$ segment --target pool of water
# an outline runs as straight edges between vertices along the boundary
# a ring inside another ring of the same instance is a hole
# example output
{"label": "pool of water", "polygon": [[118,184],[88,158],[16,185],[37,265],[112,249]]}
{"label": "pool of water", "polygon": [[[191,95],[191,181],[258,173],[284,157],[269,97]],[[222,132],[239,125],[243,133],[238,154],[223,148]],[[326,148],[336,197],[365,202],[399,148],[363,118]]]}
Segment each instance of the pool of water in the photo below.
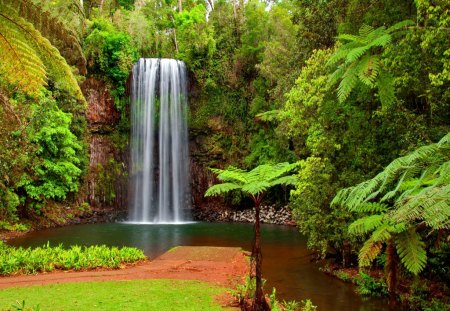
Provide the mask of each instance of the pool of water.
{"label": "pool of water", "polygon": [[[121,223],[82,225],[64,227],[33,232],[8,242],[15,246],[39,246],[45,244],[49,241],[51,245],[87,245],[104,244],[110,246],[131,246],[143,249],[147,256],[154,258],[175,246],[238,246],[250,252],[253,233],[253,226],[248,224],[194,223],[179,225],[144,225]],[[269,225],[262,225],[263,277],[267,279],[266,291],[276,286],[278,297],[282,300],[302,300],[308,298],[322,311],[330,311],[355,310],[362,311],[389,310],[386,300],[372,299],[363,299],[355,293],[353,287],[334,278],[328,276],[318,270],[319,264],[310,262],[310,253],[306,248],[306,240],[292,227]]]}

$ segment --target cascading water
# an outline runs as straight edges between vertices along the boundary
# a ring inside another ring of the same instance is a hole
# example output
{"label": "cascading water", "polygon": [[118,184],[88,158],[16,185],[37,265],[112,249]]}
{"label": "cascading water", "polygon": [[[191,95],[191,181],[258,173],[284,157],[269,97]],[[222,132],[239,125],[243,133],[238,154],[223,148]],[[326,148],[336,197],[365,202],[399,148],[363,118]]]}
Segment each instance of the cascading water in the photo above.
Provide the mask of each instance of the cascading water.
{"label": "cascading water", "polygon": [[191,220],[187,212],[189,205],[189,169],[187,123],[187,101],[186,70],[183,62],[171,59],[140,59],[133,67],[131,114],[131,158],[130,181],[130,211],[129,220],[133,222],[150,223],[177,223]]}

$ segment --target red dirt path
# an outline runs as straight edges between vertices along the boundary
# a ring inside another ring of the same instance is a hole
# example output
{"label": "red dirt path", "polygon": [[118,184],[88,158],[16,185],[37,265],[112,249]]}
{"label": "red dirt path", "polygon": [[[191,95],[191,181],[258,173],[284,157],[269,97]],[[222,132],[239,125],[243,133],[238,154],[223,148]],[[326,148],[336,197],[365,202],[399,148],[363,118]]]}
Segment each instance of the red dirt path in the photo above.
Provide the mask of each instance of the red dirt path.
{"label": "red dirt path", "polygon": [[222,247],[194,247],[180,246],[166,253],[152,261],[137,264],[136,266],[128,267],[118,270],[90,271],[81,272],[65,271],[58,271],[34,275],[28,275],[0,277],[0,288],[70,282],[117,280],[150,279],[176,279],[197,280],[204,281],[227,287],[234,287],[237,283],[242,282],[243,277],[248,273],[248,263],[243,252],[240,248]]}

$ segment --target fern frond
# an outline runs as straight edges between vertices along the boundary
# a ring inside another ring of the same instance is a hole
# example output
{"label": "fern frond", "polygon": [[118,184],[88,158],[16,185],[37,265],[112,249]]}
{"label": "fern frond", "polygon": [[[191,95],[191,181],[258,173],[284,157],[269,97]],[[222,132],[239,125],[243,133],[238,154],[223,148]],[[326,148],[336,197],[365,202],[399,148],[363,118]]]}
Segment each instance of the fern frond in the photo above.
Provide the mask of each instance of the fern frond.
{"label": "fern frond", "polygon": [[372,26],[365,24],[364,24],[360,27],[359,32],[360,36],[363,37],[367,37],[370,33],[374,31],[374,28]]}
{"label": "fern frond", "polygon": [[389,240],[392,236],[391,231],[395,231],[395,228],[390,224],[386,222],[382,222],[384,223],[376,229],[372,234],[370,238],[371,239],[374,241],[381,242],[385,242]]}
{"label": "fern frond", "polygon": [[378,241],[374,241],[370,239],[368,239],[364,244],[360,251],[358,255],[358,258],[359,266],[363,267],[368,266],[370,266],[373,261],[380,253],[382,249],[383,245],[383,243]]}
{"label": "fern frond", "polygon": [[351,224],[348,229],[348,233],[355,235],[362,235],[366,233],[370,232],[379,227],[383,223],[383,219],[384,215],[377,214],[377,215],[366,216],[358,219]]}
{"label": "fern frond", "polygon": [[387,204],[376,202],[364,202],[357,206],[357,208],[353,211],[360,213],[376,213],[387,212],[389,208]]}
{"label": "fern frond", "polygon": [[251,195],[257,195],[262,193],[266,191],[270,186],[271,185],[267,182],[261,181],[259,182],[254,182],[247,184],[242,187],[242,191],[243,191]]}
{"label": "fern frond", "polygon": [[327,62],[327,66],[331,66],[335,64],[341,60],[346,58],[347,55],[352,48],[352,44],[347,44],[345,45],[340,47],[332,54]]}
{"label": "fern frond", "polygon": [[385,31],[388,33],[392,33],[406,27],[410,26],[414,26],[416,24],[411,20],[405,20],[400,22],[399,22],[390,27]]}
{"label": "fern frond", "polygon": [[207,190],[205,194],[205,197],[214,196],[219,196],[234,190],[240,189],[242,186],[238,184],[230,183],[220,183],[222,184],[218,184],[214,185]]}
{"label": "fern frond", "polygon": [[341,34],[337,36],[337,39],[341,41],[348,41],[352,42],[357,41],[355,42],[361,41],[361,37],[355,35],[349,34]]}
{"label": "fern frond", "polygon": [[348,63],[352,63],[356,61],[372,47],[369,45],[365,45],[360,47],[352,49],[346,56],[346,58],[345,62]]}
{"label": "fern frond", "polygon": [[391,43],[392,38],[391,35],[387,34],[384,34],[376,38],[367,45],[371,48],[374,47],[383,47]]}
{"label": "fern frond", "polygon": [[269,164],[261,165],[248,172],[234,167],[230,167],[225,170],[219,169],[210,169],[217,174],[218,179],[229,183],[215,185],[208,189],[205,195],[220,195],[230,191],[238,189],[252,197],[260,194],[266,191],[271,187],[278,185],[284,185],[293,184],[296,179],[294,176],[284,176],[298,167],[297,163],[290,164],[290,163],[285,162],[273,165]]}
{"label": "fern frond", "polygon": [[[7,34],[9,29],[15,32],[14,38],[18,41],[11,41],[19,50],[27,47],[29,52],[35,51],[32,57],[29,54],[19,55],[20,61],[25,64],[24,68],[27,73],[32,75],[37,72],[36,66],[38,66],[40,71],[39,76],[42,77],[42,69],[49,79],[58,82],[58,88],[65,91],[76,99],[85,106],[87,105],[85,99],[73,74],[71,69],[55,47],[34,28],[34,26],[17,15],[17,12],[7,5],[4,4],[2,0],[0,18],[0,34],[2,30]],[[38,78],[34,81],[26,80],[31,85],[39,84],[39,86],[45,84]],[[18,86],[26,92],[31,86]]]}
{"label": "fern frond", "polygon": [[289,185],[294,185],[298,182],[298,178],[295,176],[291,175],[289,176],[284,176],[274,180],[269,183],[270,185],[270,187],[278,185],[288,186]]}
{"label": "fern frond", "polygon": [[222,181],[228,182],[241,183],[243,184],[248,182],[248,181],[245,175],[245,171],[232,166],[231,166],[224,170],[220,169],[210,168],[211,171],[217,174],[217,178]]}
{"label": "fern frond", "polygon": [[45,6],[37,5],[32,2],[38,0],[0,0],[0,6],[6,10],[13,11],[13,16],[20,16],[24,20],[32,24],[42,35],[50,40],[51,44],[55,46],[68,62],[71,66],[76,66],[82,75],[86,73],[86,63],[78,36],[72,29],[79,29],[81,35],[84,19],[83,12],[80,8],[80,2],[76,0],[61,1],[61,6],[66,11],[71,7],[75,8],[76,12],[76,16],[79,16],[79,27],[66,27],[64,23],[69,20],[74,20],[74,16],[61,17],[62,15],[48,13],[54,11],[54,7],[55,1],[39,0]]}
{"label": "fern frond", "polygon": [[339,102],[341,103],[345,101],[349,96],[351,92],[357,84],[358,82],[358,78],[357,65],[354,63],[347,67],[347,68],[338,87],[338,91],[337,93]]}
{"label": "fern frond", "polygon": [[[3,58],[0,67],[0,77],[9,84],[22,90],[27,94],[32,95],[37,95],[44,86],[46,77],[45,67],[38,55],[37,51],[33,47],[29,45],[26,38],[20,28],[20,22],[17,22],[0,12],[0,52]],[[24,23],[23,19],[21,22]]]}
{"label": "fern frond", "polygon": [[396,97],[395,96],[395,90],[393,82],[393,78],[392,75],[386,72],[382,71],[381,70],[378,76],[379,78],[377,81],[377,86],[379,98],[382,105],[382,106],[386,108],[392,106],[392,105],[395,101]]}
{"label": "fern frond", "polygon": [[328,86],[331,87],[336,84],[345,72],[346,70],[346,68],[344,64],[342,64],[332,73],[329,75],[328,82]]}
{"label": "fern frond", "polygon": [[402,175],[398,182],[396,187],[391,191],[387,192],[380,200],[382,202],[384,202],[394,197],[398,192],[402,185],[404,180],[408,173],[408,171],[405,171]]}
{"label": "fern frond", "polygon": [[396,248],[400,258],[403,264],[407,270],[416,275],[423,270],[426,264],[427,258],[425,247],[425,244],[417,233],[413,227],[411,229],[397,236],[395,240],[396,244]]}
{"label": "fern frond", "polygon": [[366,55],[366,56],[361,59],[358,66],[358,76],[363,83],[370,87],[372,87],[375,85],[376,79],[378,75],[380,67],[379,64],[379,60],[377,56]]}
{"label": "fern frond", "polygon": [[410,222],[419,221],[424,221],[428,227],[436,230],[441,229],[450,229],[450,185],[447,183],[446,185],[438,186],[433,185],[422,189],[419,193],[404,197],[397,202],[397,209],[392,214],[392,218],[398,221],[406,221]]}

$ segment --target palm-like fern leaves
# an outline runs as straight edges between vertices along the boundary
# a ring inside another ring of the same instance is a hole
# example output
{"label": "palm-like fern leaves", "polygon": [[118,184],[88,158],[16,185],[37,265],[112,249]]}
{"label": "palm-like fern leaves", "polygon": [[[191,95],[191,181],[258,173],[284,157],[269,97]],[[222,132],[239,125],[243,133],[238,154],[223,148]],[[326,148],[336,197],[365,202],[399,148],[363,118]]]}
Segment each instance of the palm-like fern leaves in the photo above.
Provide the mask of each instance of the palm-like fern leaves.
{"label": "palm-like fern leaves", "polygon": [[[86,60],[83,54],[80,42],[81,33],[75,33],[72,29],[83,30],[84,14],[82,10],[80,1],[76,0],[53,1],[39,0],[0,0],[0,7],[15,11],[17,16],[19,16],[31,24],[45,37],[55,46],[70,65],[76,66],[81,74],[86,74]],[[53,13],[57,10],[57,14]]]}
{"label": "palm-like fern leaves", "polygon": [[425,244],[417,233],[414,228],[410,228],[410,230],[398,235],[395,240],[397,252],[403,264],[407,270],[415,274],[417,274],[424,269],[427,259]]}
{"label": "palm-like fern leaves", "polygon": [[0,51],[2,54],[2,61],[0,64],[0,78],[5,80],[9,84],[17,87],[21,89],[26,93],[31,94],[35,94],[45,85],[46,73],[45,66],[39,57],[37,51],[28,43],[24,32],[21,27],[26,27],[31,28],[31,25],[26,25],[23,20],[18,23],[2,12],[0,15]]}
{"label": "palm-like fern leaves", "polygon": [[340,102],[344,102],[358,83],[362,83],[370,88],[377,88],[379,97],[382,105],[390,105],[395,101],[395,96],[392,77],[383,67],[379,57],[380,49],[390,44],[392,40],[392,33],[414,23],[410,21],[403,21],[387,29],[383,26],[376,29],[364,24],[359,31],[359,35],[342,34],[337,38],[345,43],[339,47],[329,59],[328,66],[339,64],[334,72],[330,75],[329,84],[334,85],[340,80],[337,90],[338,98]]}
{"label": "palm-like fern leaves", "polygon": [[259,166],[248,172],[234,167],[230,167],[224,170],[220,169],[210,169],[217,174],[218,179],[224,182],[224,183],[214,185],[207,190],[204,196],[212,196],[221,195],[234,190],[239,190],[253,197],[258,196],[272,187],[276,185],[290,185],[294,184],[296,180],[295,176],[283,176],[292,171],[297,167],[297,163],[291,164],[285,162],[274,165],[267,164]]}
{"label": "palm-like fern leaves", "polygon": [[55,47],[35,29],[33,25],[24,20],[15,9],[4,3],[4,0],[0,0],[0,52],[4,60],[0,65],[0,80],[9,85],[19,89],[30,95],[37,95],[41,89],[45,86],[47,77],[54,81],[57,81],[59,89],[66,91],[81,103],[86,103],[71,69]]}
{"label": "palm-like fern leaves", "polygon": [[[384,170],[373,178],[363,182],[356,186],[340,190],[331,203],[343,205],[354,211],[360,211],[364,204],[376,199],[380,202],[388,202],[397,197],[397,207],[410,200],[415,194],[419,200],[419,195],[437,188],[448,186],[450,178],[450,133],[442,138],[440,142],[421,147],[407,155],[396,159],[389,164]],[[445,192],[440,194],[445,198]]]}
{"label": "palm-like fern leaves", "polygon": [[333,199],[332,204],[340,204],[358,213],[371,213],[372,215],[362,217],[350,225],[349,232],[356,235],[363,235],[370,234],[359,254],[359,261],[362,266],[369,265],[381,250],[380,245],[393,238],[397,252],[403,264],[407,270],[415,274],[419,273],[425,266],[427,257],[424,244],[416,230],[419,224],[424,224],[431,229],[450,229],[450,133],[442,138],[440,142],[421,147],[406,156],[396,159],[387,166],[384,171],[373,178],[356,186],[341,190]]}

